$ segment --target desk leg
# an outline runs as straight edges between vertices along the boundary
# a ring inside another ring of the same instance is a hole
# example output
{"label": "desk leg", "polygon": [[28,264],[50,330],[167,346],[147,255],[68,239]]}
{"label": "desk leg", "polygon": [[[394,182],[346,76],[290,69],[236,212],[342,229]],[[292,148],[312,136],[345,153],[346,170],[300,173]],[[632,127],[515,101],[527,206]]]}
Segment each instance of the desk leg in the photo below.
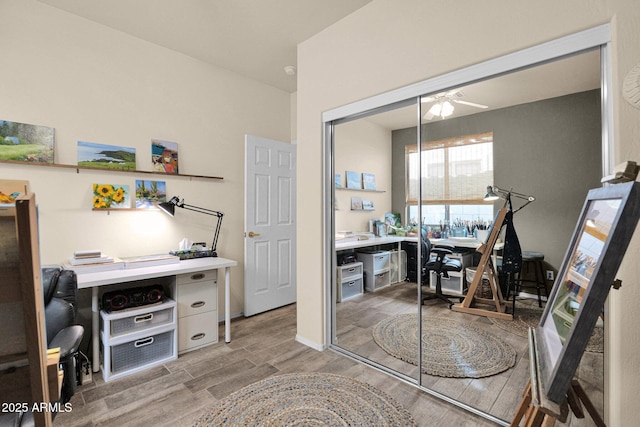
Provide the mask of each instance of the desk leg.
{"label": "desk leg", "polygon": [[100,368],[99,339],[99,305],[98,303],[99,287],[95,286],[91,288],[92,290],[92,371],[95,373],[99,372]]}
{"label": "desk leg", "polygon": [[231,339],[230,324],[231,320],[230,305],[230,267],[226,267],[225,269],[225,342],[230,344]]}

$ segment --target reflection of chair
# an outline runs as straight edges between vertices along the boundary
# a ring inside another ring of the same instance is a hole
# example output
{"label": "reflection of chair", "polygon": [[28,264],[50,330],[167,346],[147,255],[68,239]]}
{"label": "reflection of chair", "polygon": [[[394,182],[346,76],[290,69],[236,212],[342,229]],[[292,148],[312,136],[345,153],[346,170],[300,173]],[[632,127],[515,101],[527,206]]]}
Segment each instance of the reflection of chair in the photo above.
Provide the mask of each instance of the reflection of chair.
{"label": "reflection of chair", "polygon": [[77,308],[76,304],[77,280],[75,272],[71,270],[62,270],[57,267],[42,268],[42,285],[45,308],[45,319],[48,348],[60,347],[60,366],[64,373],[61,395],[61,403],[67,403],[75,392],[78,379],[77,361],[79,346],[83,336],[84,328],[75,324]]}
{"label": "reflection of chair", "polygon": [[449,278],[448,273],[453,271],[460,272],[462,269],[461,261],[456,259],[452,259],[446,256],[453,254],[454,247],[450,245],[436,245],[430,248],[430,255],[425,266],[428,271],[433,271],[436,275],[436,292],[433,294],[424,295],[422,301],[437,298],[449,303],[449,308],[454,304],[442,292],[442,277]]}

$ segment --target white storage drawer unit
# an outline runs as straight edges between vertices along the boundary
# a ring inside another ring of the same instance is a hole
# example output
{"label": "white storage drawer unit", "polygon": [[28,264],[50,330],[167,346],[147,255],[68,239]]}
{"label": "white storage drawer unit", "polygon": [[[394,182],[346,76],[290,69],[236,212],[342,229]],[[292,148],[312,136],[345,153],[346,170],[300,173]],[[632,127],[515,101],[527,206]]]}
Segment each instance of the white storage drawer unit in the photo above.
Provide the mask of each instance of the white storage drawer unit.
{"label": "white storage drawer unit", "polygon": [[102,373],[105,382],[155,366],[177,358],[177,330],[176,302],[166,298],[162,303],[150,305],[109,313],[104,310],[100,311],[101,324],[100,341],[103,357]]}
{"label": "white storage drawer unit", "polygon": [[218,312],[217,308],[218,300],[217,274],[215,270],[189,274],[177,275],[178,323],[178,352],[182,353],[200,348],[204,346],[218,342]]}
{"label": "white storage drawer unit", "polygon": [[389,251],[368,251],[366,252],[356,252],[357,259],[363,263],[365,290],[370,291],[375,291],[386,286],[390,285],[390,255]]}
{"label": "white storage drawer unit", "polygon": [[372,292],[390,285],[390,269],[385,269],[387,270],[379,271],[374,274],[365,273],[365,290]]}
{"label": "white storage drawer unit", "polygon": [[[448,258],[461,260],[462,270],[459,272],[448,272],[449,278],[442,277],[441,282],[442,292],[446,294],[450,294],[464,296],[467,290],[467,284],[464,276],[465,268],[472,265],[473,258],[473,254],[465,254],[455,253],[447,256]],[[436,290],[437,275],[431,270],[429,283],[431,289]]]}
{"label": "white storage drawer unit", "polygon": [[146,368],[159,361],[164,362],[175,358],[175,350],[174,343],[175,329],[137,339],[132,341],[116,345],[110,346],[111,356],[111,374],[115,375],[136,369],[142,367]]}
{"label": "white storage drawer unit", "polygon": [[390,255],[389,251],[369,251],[365,252],[356,252],[357,260],[363,263],[363,267],[365,272],[373,271],[374,273],[378,271],[385,270],[390,268]]}
{"label": "white storage drawer unit", "polygon": [[337,302],[341,302],[350,298],[354,297],[363,293],[363,262],[356,262],[343,265],[337,267]]}

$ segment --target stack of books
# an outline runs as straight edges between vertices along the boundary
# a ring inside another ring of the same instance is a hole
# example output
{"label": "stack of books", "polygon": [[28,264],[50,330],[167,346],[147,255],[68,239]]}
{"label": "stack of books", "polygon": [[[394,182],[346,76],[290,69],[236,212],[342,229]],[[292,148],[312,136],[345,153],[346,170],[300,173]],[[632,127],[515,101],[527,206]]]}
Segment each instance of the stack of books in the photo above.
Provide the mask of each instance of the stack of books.
{"label": "stack of books", "polygon": [[73,256],[69,261],[62,266],[66,269],[76,271],[76,273],[89,273],[124,269],[125,265],[122,260],[104,254],[99,250],[86,250],[84,251],[78,251],[74,252]]}

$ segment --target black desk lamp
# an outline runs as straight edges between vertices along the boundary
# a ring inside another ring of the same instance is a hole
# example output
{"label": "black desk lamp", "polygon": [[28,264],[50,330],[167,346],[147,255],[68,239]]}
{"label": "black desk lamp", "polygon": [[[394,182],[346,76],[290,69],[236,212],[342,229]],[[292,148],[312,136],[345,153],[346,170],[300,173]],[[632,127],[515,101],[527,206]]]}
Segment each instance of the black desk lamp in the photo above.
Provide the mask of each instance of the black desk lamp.
{"label": "black desk lamp", "polygon": [[487,186],[487,193],[484,197],[484,201],[493,201],[502,198],[506,200],[511,206],[511,196],[525,200],[527,201],[517,209],[512,212],[514,213],[523,208],[531,202],[535,201],[535,197],[533,196],[515,192],[511,190],[507,191],[499,188],[495,186]]}
{"label": "black desk lamp", "polygon": [[186,204],[177,196],[173,196],[169,201],[158,204],[158,207],[167,214],[173,217],[175,213],[175,207],[178,207],[213,216],[218,218],[211,249],[206,256],[217,257],[217,253],[216,251],[218,238],[221,226],[221,222],[224,214],[221,212],[208,209]]}

